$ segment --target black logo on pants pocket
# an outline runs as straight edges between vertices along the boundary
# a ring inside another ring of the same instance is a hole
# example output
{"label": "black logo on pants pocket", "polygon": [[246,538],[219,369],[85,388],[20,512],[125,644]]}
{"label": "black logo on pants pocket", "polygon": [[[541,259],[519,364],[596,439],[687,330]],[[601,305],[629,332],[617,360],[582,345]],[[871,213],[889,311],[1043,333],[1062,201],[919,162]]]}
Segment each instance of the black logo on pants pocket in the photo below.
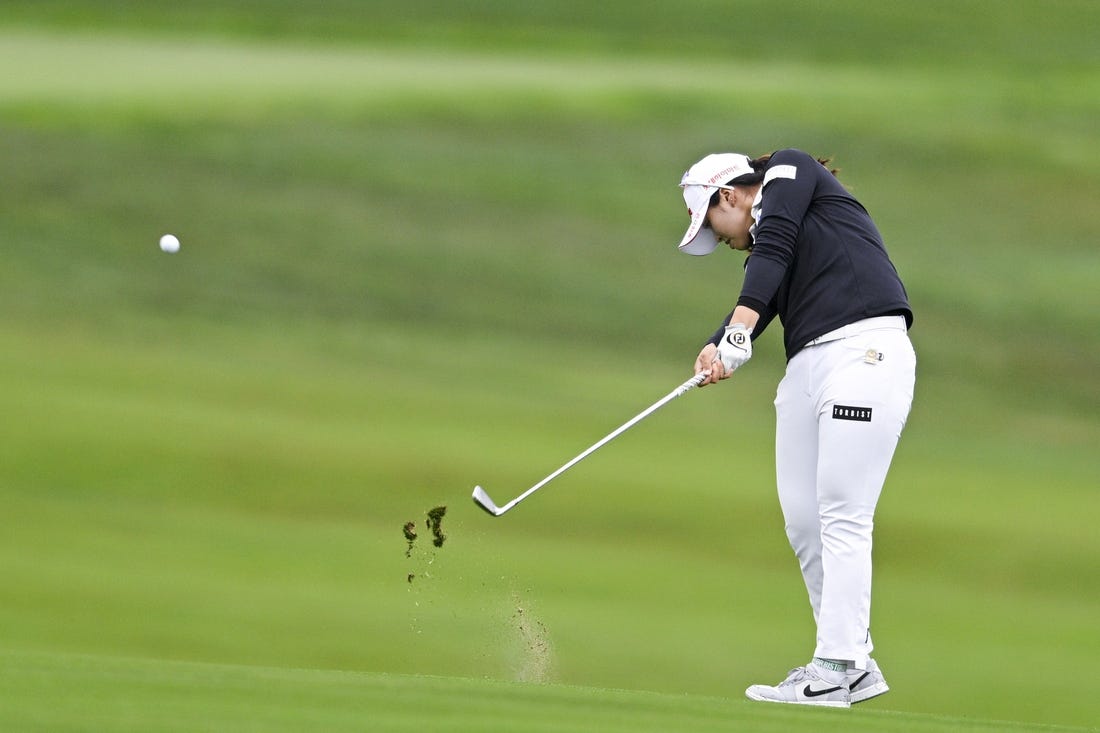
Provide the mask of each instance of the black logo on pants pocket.
{"label": "black logo on pants pocket", "polygon": [[833,408],[832,419],[866,422],[872,422],[872,408],[842,405],[836,404]]}

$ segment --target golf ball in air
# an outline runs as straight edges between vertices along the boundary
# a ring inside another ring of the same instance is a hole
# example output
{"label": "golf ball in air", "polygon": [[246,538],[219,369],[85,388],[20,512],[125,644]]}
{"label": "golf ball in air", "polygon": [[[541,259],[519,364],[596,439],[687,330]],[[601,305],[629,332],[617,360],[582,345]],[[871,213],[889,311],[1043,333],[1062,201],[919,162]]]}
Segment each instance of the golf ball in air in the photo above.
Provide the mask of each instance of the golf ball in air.
{"label": "golf ball in air", "polygon": [[159,245],[161,250],[167,253],[174,253],[178,251],[180,247],[180,241],[175,235],[169,234],[164,234],[159,241]]}

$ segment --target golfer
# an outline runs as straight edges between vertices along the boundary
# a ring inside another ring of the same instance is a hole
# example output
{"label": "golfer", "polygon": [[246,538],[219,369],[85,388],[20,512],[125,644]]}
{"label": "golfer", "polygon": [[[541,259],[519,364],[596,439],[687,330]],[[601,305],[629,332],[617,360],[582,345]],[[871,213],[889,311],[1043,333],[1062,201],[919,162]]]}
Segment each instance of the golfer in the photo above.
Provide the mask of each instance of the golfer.
{"label": "golfer", "polygon": [[758,701],[846,707],[886,692],[889,688],[872,655],[870,624],[873,514],[898,440],[910,410],[915,380],[915,355],[906,331],[914,320],[907,295],[871,217],[822,161],[798,150],[788,149],[753,159],[741,154],[710,154],[690,168],[680,181],[691,221],[678,249],[692,255],[707,255],[721,243],[748,254],[742,288],[735,307],[698,355],[694,372],[708,375],[703,385],[718,383],[751,358],[754,341],[777,316],[782,324],[787,367],[776,394],[776,481],[788,538],[799,562],[816,624],[816,646],[810,661],[775,686],[751,685],[745,695]]}

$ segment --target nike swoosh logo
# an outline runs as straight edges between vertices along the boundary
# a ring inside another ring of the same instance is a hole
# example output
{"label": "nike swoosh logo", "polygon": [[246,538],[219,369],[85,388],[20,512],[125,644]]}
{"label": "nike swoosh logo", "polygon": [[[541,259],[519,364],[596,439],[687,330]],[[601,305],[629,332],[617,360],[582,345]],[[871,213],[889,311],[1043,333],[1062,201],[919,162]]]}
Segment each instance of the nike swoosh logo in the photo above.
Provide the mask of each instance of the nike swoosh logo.
{"label": "nike swoosh logo", "polygon": [[864,672],[861,676],[849,685],[849,689],[850,691],[854,690],[856,686],[858,686],[868,675],[869,677],[869,672]]}
{"label": "nike swoosh logo", "polygon": [[839,686],[827,688],[819,690],[813,690],[811,685],[807,684],[803,691],[804,695],[809,698],[820,696],[841,690],[843,688]]}

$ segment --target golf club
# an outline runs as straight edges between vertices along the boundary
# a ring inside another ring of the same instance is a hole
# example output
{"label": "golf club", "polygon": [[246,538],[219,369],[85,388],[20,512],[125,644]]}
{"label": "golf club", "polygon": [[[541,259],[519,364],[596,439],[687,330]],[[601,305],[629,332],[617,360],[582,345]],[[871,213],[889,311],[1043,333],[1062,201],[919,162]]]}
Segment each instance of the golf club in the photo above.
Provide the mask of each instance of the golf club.
{"label": "golf club", "polygon": [[673,399],[682,395],[699,385],[708,375],[704,373],[690,378],[667,395],[622,425],[532,487],[506,504],[498,507],[480,485],[475,486],[472,497],[477,505],[493,516],[500,516],[598,449],[612,440]]}

